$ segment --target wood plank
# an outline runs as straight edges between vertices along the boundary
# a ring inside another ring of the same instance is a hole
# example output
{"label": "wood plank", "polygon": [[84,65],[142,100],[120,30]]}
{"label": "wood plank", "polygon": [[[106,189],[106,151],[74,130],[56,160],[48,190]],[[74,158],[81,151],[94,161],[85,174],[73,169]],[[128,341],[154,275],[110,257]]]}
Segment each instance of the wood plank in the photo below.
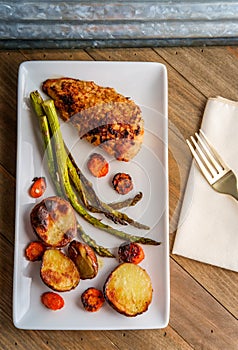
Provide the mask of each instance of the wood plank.
{"label": "wood plank", "polygon": [[219,268],[211,265],[198,262],[193,260],[178,256],[173,255],[173,259],[180,265],[184,267],[185,266],[188,273],[193,276],[200,276],[196,278],[203,287],[208,290],[210,294],[230,312],[234,317],[238,318],[237,295],[238,297],[238,274],[235,272]]}
{"label": "wood plank", "polygon": [[[0,125],[0,164],[7,169],[8,169],[12,176],[15,176],[16,170],[16,151],[17,145],[16,132],[17,128],[16,113],[16,102],[14,101],[12,107],[8,104],[0,92],[1,99],[0,104],[1,115],[5,118],[1,118]],[[9,94],[12,92],[8,90]]]}
{"label": "wood plank", "polygon": [[92,60],[92,58],[88,55],[86,51],[79,49],[72,49],[66,50],[54,49],[50,50],[41,49],[37,50],[20,50],[21,54],[25,57],[25,60],[86,60],[84,61]]}
{"label": "wood plank", "polygon": [[12,244],[14,243],[15,225],[14,226],[15,220],[15,178],[13,177],[0,165],[0,186],[1,190],[0,203],[0,234],[2,235]]}
{"label": "wood plank", "polygon": [[[13,269],[13,245],[0,233],[0,277],[1,299],[1,304],[0,321],[0,325],[5,322],[4,319],[5,319],[4,315],[9,319],[11,318],[12,310],[12,297],[11,299],[12,291]],[[0,335],[1,337],[1,330]]]}
{"label": "wood plank", "polygon": [[0,79],[1,83],[0,88],[0,97],[1,95],[0,104],[1,115],[0,122],[0,164],[10,171],[11,175],[15,175],[16,163],[16,139],[17,121],[16,116],[17,90],[18,68],[22,60],[22,56],[18,52],[12,51],[13,52],[0,51],[0,58],[1,62],[0,69]]}
{"label": "wood plank", "polygon": [[[224,309],[224,307],[217,302],[215,298],[201,286],[180,267],[173,261],[171,261],[171,312],[170,325],[195,349],[218,350],[222,350],[226,349],[233,350],[237,350],[237,319]],[[206,273],[205,269],[201,270]],[[198,272],[195,271],[197,277]],[[209,284],[209,290],[211,287]]]}
{"label": "wood plank", "polygon": [[238,82],[235,77],[238,67],[237,47],[217,47],[214,46],[210,47],[194,47],[164,48],[154,49],[160,55],[175,69],[206,97],[214,97],[218,95],[231,99],[238,100]]}
{"label": "wood plank", "polygon": [[112,49],[108,48],[110,49],[88,49],[86,50],[87,52],[94,60],[99,61],[121,61],[142,62],[158,62],[158,54],[151,49],[149,48],[122,48]]}
{"label": "wood plank", "polygon": [[149,350],[161,349],[166,350],[192,350],[192,347],[187,344],[185,340],[176,333],[170,326],[165,329],[157,330],[144,330],[122,331],[113,331],[115,332],[106,331],[105,333],[114,345],[116,349],[131,350],[135,349],[140,350],[148,349]]}

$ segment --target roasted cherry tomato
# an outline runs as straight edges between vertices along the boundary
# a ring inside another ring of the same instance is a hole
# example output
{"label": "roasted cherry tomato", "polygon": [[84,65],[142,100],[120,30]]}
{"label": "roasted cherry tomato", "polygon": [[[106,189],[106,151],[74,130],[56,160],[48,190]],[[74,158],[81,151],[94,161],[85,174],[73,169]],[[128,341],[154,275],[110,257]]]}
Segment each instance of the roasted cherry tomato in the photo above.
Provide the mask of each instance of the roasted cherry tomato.
{"label": "roasted cherry tomato", "polygon": [[124,195],[130,192],[133,188],[133,184],[132,179],[130,175],[125,173],[117,173],[113,178],[112,183],[115,190],[120,194]]}
{"label": "roasted cherry tomato", "polygon": [[96,312],[97,311],[101,308],[105,300],[102,291],[93,287],[91,287],[86,290],[85,290],[81,296],[81,300],[84,307],[86,311],[92,312]]}
{"label": "roasted cherry tomato", "polygon": [[98,178],[106,176],[109,170],[109,165],[105,158],[100,154],[96,153],[93,153],[90,157],[87,163],[88,168],[91,173],[93,176]]}
{"label": "roasted cherry tomato", "polygon": [[36,261],[41,260],[42,257],[46,249],[46,247],[43,242],[37,241],[32,241],[34,242],[30,242],[26,248],[25,251],[26,258],[30,261]]}
{"label": "roasted cherry tomato", "polygon": [[118,250],[118,254],[120,262],[126,262],[131,263],[138,264],[143,260],[145,256],[143,248],[138,244],[135,242],[131,242],[129,243],[125,243],[121,244]]}
{"label": "roasted cherry tomato", "polygon": [[46,182],[45,177],[36,177],[32,180],[33,182],[33,183],[30,188],[29,192],[31,197],[36,198],[37,198],[41,197],[44,193],[46,189]]}
{"label": "roasted cherry tomato", "polygon": [[42,303],[48,308],[55,311],[61,309],[64,305],[64,299],[58,294],[54,292],[44,292],[46,293],[42,294],[41,299]]}

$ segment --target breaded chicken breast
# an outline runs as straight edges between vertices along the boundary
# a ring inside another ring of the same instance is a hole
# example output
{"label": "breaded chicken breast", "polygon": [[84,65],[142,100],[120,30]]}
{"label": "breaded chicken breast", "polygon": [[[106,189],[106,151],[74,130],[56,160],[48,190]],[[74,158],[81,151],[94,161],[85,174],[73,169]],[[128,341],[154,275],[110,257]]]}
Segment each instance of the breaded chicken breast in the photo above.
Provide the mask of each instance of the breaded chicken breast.
{"label": "breaded chicken breast", "polygon": [[42,88],[45,93],[55,101],[55,105],[59,112],[63,120],[72,122],[74,126],[78,129],[80,137],[86,140],[95,146],[101,146],[105,151],[119,160],[125,161],[129,161],[137,154],[141,147],[143,141],[144,129],[144,123],[140,108],[133,100],[118,93],[114,88],[108,87],[102,87],[91,81],[85,81],[69,78],[62,78],[58,79],[49,79],[42,83]]}

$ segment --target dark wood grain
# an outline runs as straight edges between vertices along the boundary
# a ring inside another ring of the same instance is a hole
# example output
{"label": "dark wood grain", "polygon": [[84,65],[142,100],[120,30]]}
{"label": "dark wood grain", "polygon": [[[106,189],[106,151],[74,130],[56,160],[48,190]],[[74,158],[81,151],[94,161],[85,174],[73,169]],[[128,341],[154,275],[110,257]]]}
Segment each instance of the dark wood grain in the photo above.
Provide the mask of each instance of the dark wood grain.
{"label": "dark wood grain", "polygon": [[238,90],[237,92],[238,82],[234,75],[237,70],[238,63],[236,50],[229,47],[202,47],[204,48],[195,47],[193,48],[185,48],[155,49],[155,51],[159,54],[176,70],[188,81],[203,94],[206,98],[221,95],[226,98],[237,100],[238,96]]}
{"label": "dark wood grain", "polygon": [[20,63],[27,60],[87,60],[160,62],[166,65],[168,71],[169,113],[169,180],[170,202],[170,250],[172,247],[177,226],[181,204],[191,161],[190,155],[185,146],[185,139],[200,127],[204,108],[208,97],[220,95],[227,98],[238,100],[238,81],[235,76],[238,69],[238,47],[180,47],[178,48],[146,48],[67,50],[30,50],[0,51],[0,80],[0,109],[1,113],[0,124],[0,184],[1,188],[0,207],[0,349],[7,350],[17,349],[21,350],[40,349],[44,350],[55,349],[65,350],[88,349],[124,349],[213,350],[237,350],[238,284],[238,274],[171,254],[170,258],[171,282],[171,312],[169,326],[161,330],[87,331],[27,331],[16,329],[12,323],[12,297],[15,197],[17,124],[17,77]]}

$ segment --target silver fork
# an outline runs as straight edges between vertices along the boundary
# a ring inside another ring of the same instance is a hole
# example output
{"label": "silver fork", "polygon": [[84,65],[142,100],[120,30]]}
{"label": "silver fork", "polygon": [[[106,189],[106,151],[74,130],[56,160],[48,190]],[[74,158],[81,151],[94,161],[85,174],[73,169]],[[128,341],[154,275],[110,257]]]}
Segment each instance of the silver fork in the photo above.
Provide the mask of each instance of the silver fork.
{"label": "silver fork", "polygon": [[200,170],[206,179],[213,189],[221,193],[230,195],[238,201],[238,196],[237,181],[236,177],[233,171],[226,165],[210,142],[207,138],[203,131],[200,128],[199,133],[195,133],[195,137],[191,135],[190,140],[186,140],[192,154]]}

